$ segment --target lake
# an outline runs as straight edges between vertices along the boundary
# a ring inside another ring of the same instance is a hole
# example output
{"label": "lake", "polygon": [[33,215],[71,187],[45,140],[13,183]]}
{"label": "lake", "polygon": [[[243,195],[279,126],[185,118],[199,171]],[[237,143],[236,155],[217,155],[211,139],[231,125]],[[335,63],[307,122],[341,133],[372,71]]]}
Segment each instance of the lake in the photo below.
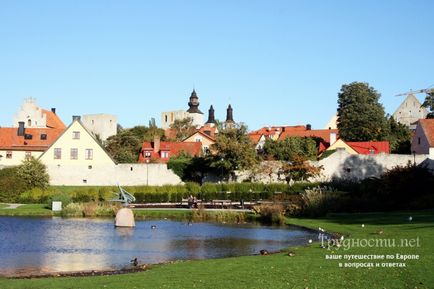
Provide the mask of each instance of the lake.
{"label": "lake", "polygon": [[[306,244],[309,239],[318,239],[318,233],[297,227],[283,226],[265,226],[257,224],[228,224],[206,223],[191,223],[167,220],[145,221],[136,221],[136,228],[115,228],[112,219],[91,219],[0,217],[0,275],[23,275],[53,272],[64,272],[90,270],[105,270],[126,268],[130,267],[130,260],[137,258],[140,264],[153,264],[175,260],[217,258],[258,254],[262,248],[272,252],[289,246]],[[156,225],[156,230],[150,227]]]}

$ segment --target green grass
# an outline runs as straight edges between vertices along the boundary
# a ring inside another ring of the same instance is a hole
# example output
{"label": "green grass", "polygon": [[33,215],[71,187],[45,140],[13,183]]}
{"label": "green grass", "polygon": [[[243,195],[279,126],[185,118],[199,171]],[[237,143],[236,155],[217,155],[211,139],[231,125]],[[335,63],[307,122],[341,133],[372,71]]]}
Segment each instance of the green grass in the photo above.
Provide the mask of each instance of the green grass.
{"label": "green grass", "polygon": [[5,209],[6,205],[4,206],[0,206],[0,216],[42,216],[40,217],[48,216],[52,216],[53,212],[49,209],[48,209],[46,204],[24,204],[26,205],[22,205],[15,209]]}
{"label": "green grass", "polygon": [[[397,240],[403,238],[407,239],[420,237],[420,248],[352,248],[344,252],[343,248],[330,250],[320,248],[319,244],[290,248],[296,254],[292,258],[283,253],[266,256],[252,256],[210,260],[175,262],[171,264],[153,266],[150,270],[140,273],[111,276],[65,278],[27,279],[13,280],[0,278],[0,288],[147,288],[307,288],[434,288],[434,275],[431,271],[434,264],[434,211],[422,211],[420,212],[405,212],[366,214],[336,215],[322,219],[307,219],[289,218],[288,223],[314,228],[321,227],[329,231],[343,233],[349,238],[391,238]],[[421,260],[406,261],[407,268],[338,268],[338,261],[325,259],[325,254],[397,254],[420,254]],[[406,221],[409,215],[413,216],[413,222]],[[366,224],[363,229],[360,224]],[[383,232],[380,236],[379,231]]]}

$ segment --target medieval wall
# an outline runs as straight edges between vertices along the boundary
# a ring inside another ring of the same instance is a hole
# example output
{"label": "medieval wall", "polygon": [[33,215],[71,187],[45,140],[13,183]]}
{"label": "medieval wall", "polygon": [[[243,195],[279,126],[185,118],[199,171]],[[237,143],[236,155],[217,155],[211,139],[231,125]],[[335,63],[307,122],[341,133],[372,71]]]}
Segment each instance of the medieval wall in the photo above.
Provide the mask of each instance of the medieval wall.
{"label": "medieval wall", "polygon": [[150,185],[159,186],[168,184],[175,185],[182,183],[181,179],[171,170],[167,169],[167,164],[120,164],[116,165],[94,165],[90,166],[76,165],[47,165],[51,185],[92,186],[116,185],[118,183],[123,186],[144,185]]}

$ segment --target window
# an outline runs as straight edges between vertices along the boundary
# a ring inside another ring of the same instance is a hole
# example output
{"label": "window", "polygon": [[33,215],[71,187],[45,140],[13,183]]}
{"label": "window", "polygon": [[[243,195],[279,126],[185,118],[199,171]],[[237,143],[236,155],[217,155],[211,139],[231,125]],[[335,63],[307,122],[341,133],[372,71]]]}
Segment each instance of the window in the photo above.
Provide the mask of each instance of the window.
{"label": "window", "polygon": [[375,154],[375,150],[374,149],[370,149],[369,152],[369,154]]}
{"label": "window", "polygon": [[202,139],[200,137],[196,137],[195,140],[195,142],[201,142]]}
{"label": "window", "polygon": [[70,159],[73,160],[77,160],[78,158],[78,149],[76,148],[71,148],[70,153]]}
{"label": "window", "polygon": [[28,120],[28,125],[26,126],[31,127],[31,119]]}
{"label": "window", "polygon": [[25,134],[24,137],[24,139],[28,140],[32,140],[32,134]]}
{"label": "window", "polygon": [[12,151],[7,151],[6,154],[6,159],[11,159],[12,157]]}
{"label": "window", "polygon": [[421,143],[421,139],[422,138],[418,137],[418,145],[422,144]]}
{"label": "window", "polygon": [[161,152],[161,157],[164,158],[168,158],[169,156],[169,152],[168,151],[165,151]]}
{"label": "window", "polygon": [[166,124],[168,122],[168,118],[166,114],[165,116],[165,120]]}
{"label": "window", "polygon": [[47,134],[41,134],[40,137],[41,140],[46,140],[47,138]]}
{"label": "window", "polygon": [[27,160],[31,158],[31,156],[32,156],[30,151],[26,151],[25,154],[25,159],[27,159]]}
{"label": "window", "polygon": [[54,148],[54,159],[61,159],[61,148]]}
{"label": "window", "polygon": [[145,151],[144,153],[144,157],[149,157],[147,158],[151,157],[151,152],[149,151]]}
{"label": "window", "polygon": [[88,160],[92,160],[93,158],[93,149],[85,149],[85,159]]}
{"label": "window", "polygon": [[73,139],[80,139],[80,132],[78,131],[73,131]]}
{"label": "window", "polygon": [[88,169],[92,169],[92,165],[90,165],[89,164]]}

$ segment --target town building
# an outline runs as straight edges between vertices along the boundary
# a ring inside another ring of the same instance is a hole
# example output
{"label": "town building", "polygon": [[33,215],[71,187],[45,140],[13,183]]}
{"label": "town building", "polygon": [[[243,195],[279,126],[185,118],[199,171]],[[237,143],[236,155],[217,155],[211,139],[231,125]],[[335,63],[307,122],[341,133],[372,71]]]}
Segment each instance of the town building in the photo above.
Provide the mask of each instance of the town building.
{"label": "town building", "polygon": [[49,110],[43,109],[38,106],[35,98],[28,97],[30,98],[25,99],[23,103],[13,118],[12,127],[18,127],[20,122],[23,122],[25,128],[47,128],[64,129],[65,125],[56,113],[56,109],[52,108]]}
{"label": "town building", "polygon": [[193,89],[188,103],[189,109],[186,111],[181,110],[165,112],[161,113],[161,128],[166,129],[170,128],[170,127],[176,120],[180,120],[184,119],[188,117],[192,118],[192,122],[193,126],[198,127],[202,126],[204,124],[203,115],[199,108],[200,103],[196,91]]}
{"label": "town building", "polygon": [[17,127],[0,128],[0,166],[13,166],[20,165],[23,160],[32,157],[38,158],[58,137],[65,129],[49,128],[25,128],[25,122],[20,121]]}
{"label": "town building", "polygon": [[183,153],[188,154],[192,156],[200,156],[202,153],[202,143],[194,141],[195,142],[169,142],[161,141],[159,137],[155,136],[153,142],[144,142],[141,149],[138,162],[141,163],[167,163],[171,157],[177,156]]}
{"label": "town building", "polygon": [[411,146],[411,151],[416,154],[424,154],[429,155],[429,159],[434,159],[434,119],[420,119],[417,124]]}
{"label": "town building", "polygon": [[326,151],[343,150],[350,154],[363,154],[367,155],[383,153],[388,154],[390,153],[390,145],[388,141],[368,142],[346,142],[341,139],[339,139],[327,148]]}
{"label": "town building", "polygon": [[416,123],[419,119],[423,119],[427,117],[428,112],[426,108],[422,106],[420,102],[412,92],[409,92],[404,100],[393,114],[393,118],[398,122],[405,125],[413,130],[416,129]]}
{"label": "town building", "polygon": [[202,150],[204,154],[210,153],[212,150],[212,145],[215,144],[215,137],[211,137],[211,133],[205,133],[201,130],[198,130],[193,134],[182,141],[186,143],[196,142],[201,143]]}
{"label": "town building", "polygon": [[102,114],[89,114],[81,116],[81,121],[84,126],[95,136],[103,141],[112,136],[117,134],[117,116],[110,114],[106,114],[100,113]]}

